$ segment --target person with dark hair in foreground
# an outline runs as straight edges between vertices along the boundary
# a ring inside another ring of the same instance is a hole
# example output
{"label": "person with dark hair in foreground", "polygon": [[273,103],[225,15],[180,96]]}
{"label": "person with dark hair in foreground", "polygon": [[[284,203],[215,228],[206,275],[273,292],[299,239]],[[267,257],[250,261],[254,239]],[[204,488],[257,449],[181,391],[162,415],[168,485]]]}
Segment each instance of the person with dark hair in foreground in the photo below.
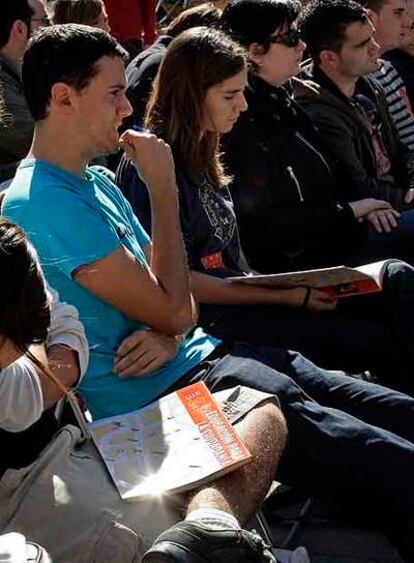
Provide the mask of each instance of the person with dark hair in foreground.
{"label": "person with dark hair in foreground", "polygon": [[[91,360],[87,376],[79,385],[94,418],[133,410],[149,402],[176,385],[183,386],[192,379],[217,379],[215,388],[228,389],[239,383],[230,376],[239,364],[250,373],[262,370],[273,374],[273,369],[247,358],[244,362],[217,352],[218,341],[191,327],[196,311],[188,287],[188,277],[178,223],[173,162],[168,147],[153,136],[128,134],[122,139],[150,186],[154,207],[154,221],[157,226],[152,246],[128,205],[114,185],[96,170],[85,170],[89,157],[118,148],[117,126],[130,109],[125,93],[124,51],[116,41],[103,31],[80,25],[69,24],[50,28],[47,33],[34,36],[25,55],[23,77],[36,127],[33,155],[37,160],[26,160],[20,171],[34,175],[26,185],[34,197],[21,207],[9,190],[4,203],[4,215],[22,214],[18,219],[28,230],[39,251],[47,278],[54,281],[68,300],[79,307],[91,348]],[[171,561],[182,561],[182,552],[189,551],[193,560],[209,545],[209,561],[223,562],[227,553],[242,563],[272,563],[274,559],[263,541],[254,534],[242,530],[240,524],[248,521],[268,490],[286,439],[285,419],[274,402],[259,404],[254,398],[241,406],[244,417],[241,434],[252,455],[252,463],[196,491],[188,504],[187,519],[169,532],[168,549]],[[156,561],[167,540],[164,535],[164,541],[144,558],[145,562]],[[58,235],[46,216],[55,218],[62,229]],[[215,357],[208,374],[199,363]],[[35,222],[40,221],[44,226],[28,226],[26,210]],[[62,137],[62,126],[71,140],[69,147]],[[47,207],[40,202],[47,190]],[[68,239],[64,233],[67,227],[73,233]],[[55,252],[60,256],[63,260],[51,258]],[[45,213],[44,220],[40,216],[41,207]]]}
{"label": "person with dark hair in foreground", "polygon": [[[80,386],[94,417],[133,409],[170,390],[201,379],[214,391],[240,385],[277,395],[289,429],[289,439],[282,453],[286,431],[281,413],[272,403],[251,412],[251,426],[244,436],[253,454],[253,463],[197,492],[190,501],[186,521],[163,533],[142,560],[146,563],[159,561],[224,563],[230,559],[247,563],[275,561],[262,543],[239,527],[258,506],[277,467],[278,480],[330,498],[342,506],[366,507],[371,522],[386,530],[407,561],[413,556],[414,496],[411,485],[414,468],[413,400],[406,395],[321,370],[295,352],[221,343],[192,326],[195,315],[179,220],[175,171],[169,146],[149,133],[126,132],[120,141],[149,187],[153,214],[152,243],[114,183],[85,166],[93,154],[118,148],[117,126],[131,110],[125,96],[124,54],[114,40],[100,30],[71,25],[47,29],[33,38],[25,55],[23,79],[37,127],[30,157],[22,164],[5,198],[4,213],[20,221],[38,249],[49,281],[55,283],[65,299],[77,305],[91,345],[91,364]],[[172,77],[171,61],[184,73],[193,67],[192,78],[207,77],[206,103],[201,89],[197,98],[204,115],[199,122],[184,98],[187,118],[201,124],[198,138],[212,159],[210,172],[221,176],[216,150],[217,131],[228,130],[245,104],[242,92],[246,82],[246,58],[243,50],[220,32],[197,27],[174,38],[161,68]],[[231,226],[229,208],[218,207],[213,186],[203,183],[210,210],[221,220],[215,227],[224,235]],[[197,175],[201,161],[190,160],[188,164]],[[175,154],[179,167],[183,166],[180,153]],[[126,346],[118,348],[123,337],[127,337]]]}
{"label": "person with dark hair in foreground", "polygon": [[[142,500],[138,503],[126,503],[121,500],[93,443],[85,437],[79,428],[70,424],[61,427],[55,416],[56,403],[66,391],[75,386],[86,371],[89,353],[84,331],[74,307],[58,302],[56,292],[46,287],[36,253],[22,229],[7,219],[0,217],[0,266],[2,271],[0,313],[0,438],[2,453],[0,464],[0,532],[18,532],[47,548],[54,560],[63,563],[87,563],[92,560],[97,563],[137,563],[157,535],[178,520],[183,501],[178,498],[168,505],[153,499]],[[251,412],[235,427],[245,433],[255,421],[255,414]],[[236,411],[241,404],[236,398]]]}

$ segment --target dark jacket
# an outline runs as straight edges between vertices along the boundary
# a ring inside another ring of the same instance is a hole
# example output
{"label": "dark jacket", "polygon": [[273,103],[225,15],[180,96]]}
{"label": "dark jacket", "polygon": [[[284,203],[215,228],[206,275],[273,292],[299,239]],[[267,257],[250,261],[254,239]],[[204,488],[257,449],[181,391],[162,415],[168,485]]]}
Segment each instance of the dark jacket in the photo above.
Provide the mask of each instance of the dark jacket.
{"label": "dark jacket", "polygon": [[341,163],[350,181],[348,185],[348,201],[370,197],[387,200],[400,210],[405,208],[404,195],[409,188],[414,186],[414,155],[400,141],[389,114],[382,88],[373,78],[361,77],[357,84],[356,91],[370,99],[377,106],[384,144],[391,162],[391,177],[378,177],[374,150],[366,116],[357,103],[346,97],[332,81],[317,67],[310,63],[303,69],[302,76],[306,81],[297,81],[295,85],[295,93],[297,101],[307,112]]}
{"label": "dark jacket", "polygon": [[308,117],[294,101],[285,89],[272,87],[258,77],[252,76],[249,80],[249,86],[245,94],[249,108],[239,119],[232,132],[224,137],[223,146],[225,161],[229,171],[233,176],[232,193],[239,225],[242,247],[251,266],[262,272],[271,272],[343,263],[352,252],[365,230],[355,219],[351,209],[342,197],[340,177],[336,170],[336,166]]}
{"label": "dark jacket", "polygon": [[10,62],[0,57],[0,93],[4,100],[4,109],[6,114],[3,118],[3,126],[0,127],[0,182],[7,180],[13,177],[20,161],[27,155],[32,141],[34,126],[34,122],[27,104],[18,68]]}
{"label": "dark jacket", "polygon": [[153,82],[167,48],[172,39],[171,37],[165,35],[159,37],[151,46],[141,53],[130,62],[126,70],[127,82],[126,94],[133,108],[133,114],[124,121],[123,126],[124,130],[134,125],[138,126],[142,126],[143,119],[145,114],[147,102],[150,96]]}

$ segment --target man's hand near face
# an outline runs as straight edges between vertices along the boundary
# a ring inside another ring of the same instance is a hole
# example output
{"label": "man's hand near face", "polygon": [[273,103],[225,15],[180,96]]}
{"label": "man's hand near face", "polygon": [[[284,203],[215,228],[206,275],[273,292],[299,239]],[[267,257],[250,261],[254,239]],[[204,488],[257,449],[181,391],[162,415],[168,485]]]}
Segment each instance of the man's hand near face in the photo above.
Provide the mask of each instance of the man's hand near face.
{"label": "man's hand near face", "polygon": [[152,244],[145,245],[142,250],[149,256],[149,266],[138,262],[135,256],[122,244],[108,255],[79,267],[72,274],[76,281],[130,318],[138,321],[165,335],[173,336],[183,332],[195,322],[196,308],[189,287],[189,276],[178,211],[178,199],[174,163],[170,147],[165,142],[150,134],[126,131],[119,142],[124,148],[128,157],[133,161],[146,184],[150,195],[153,216],[152,227]]}

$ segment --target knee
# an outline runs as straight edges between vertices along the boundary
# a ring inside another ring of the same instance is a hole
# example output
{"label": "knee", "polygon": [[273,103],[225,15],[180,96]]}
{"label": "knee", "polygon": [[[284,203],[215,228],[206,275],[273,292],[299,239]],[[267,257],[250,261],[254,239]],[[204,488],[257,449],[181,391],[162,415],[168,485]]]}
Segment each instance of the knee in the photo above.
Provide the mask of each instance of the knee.
{"label": "knee", "polygon": [[402,261],[396,260],[389,263],[385,269],[384,282],[384,288],[389,290],[406,291],[414,291],[414,269],[408,264]]}
{"label": "knee", "polygon": [[265,441],[270,444],[274,444],[276,450],[281,451],[284,449],[286,443],[288,432],[286,421],[284,416],[279,406],[273,401],[269,400],[258,408],[257,417],[258,415],[257,423],[258,423]]}

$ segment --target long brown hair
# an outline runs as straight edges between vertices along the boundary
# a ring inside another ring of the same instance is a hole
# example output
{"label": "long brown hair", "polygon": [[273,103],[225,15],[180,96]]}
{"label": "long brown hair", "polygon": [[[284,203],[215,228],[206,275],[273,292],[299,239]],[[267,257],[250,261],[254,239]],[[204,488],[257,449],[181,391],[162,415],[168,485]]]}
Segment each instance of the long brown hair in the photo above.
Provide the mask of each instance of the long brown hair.
{"label": "long brown hair", "polygon": [[43,277],[34,248],[27,239],[23,230],[11,221],[0,216],[0,268],[3,273],[0,283],[0,335],[11,340],[19,351],[26,353],[31,344],[42,343],[46,340],[50,322],[49,302]]}
{"label": "long brown hair", "polygon": [[222,186],[228,182],[223,170],[218,149],[218,135],[211,132],[204,132],[204,103],[208,89],[235,75],[247,66],[247,55],[245,50],[221,31],[203,27],[197,27],[184,32],[172,41],[162,63],[154,83],[153,92],[148,104],[144,125],[160,136],[171,146],[177,166],[192,182],[199,183],[201,174],[206,174],[215,185]]}
{"label": "long brown hair", "polygon": [[32,344],[40,344],[45,342],[48,334],[51,319],[50,315],[49,298],[36,252],[23,231],[19,226],[4,217],[0,217],[0,270],[2,274],[0,281],[0,337],[9,339],[20,353],[25,355],[48,377],[53,381],[62,392],[69,396],[69,400],[73,403],[73,399],[68,391],[57,378],[48,366],[44,365],[28,350]]}

